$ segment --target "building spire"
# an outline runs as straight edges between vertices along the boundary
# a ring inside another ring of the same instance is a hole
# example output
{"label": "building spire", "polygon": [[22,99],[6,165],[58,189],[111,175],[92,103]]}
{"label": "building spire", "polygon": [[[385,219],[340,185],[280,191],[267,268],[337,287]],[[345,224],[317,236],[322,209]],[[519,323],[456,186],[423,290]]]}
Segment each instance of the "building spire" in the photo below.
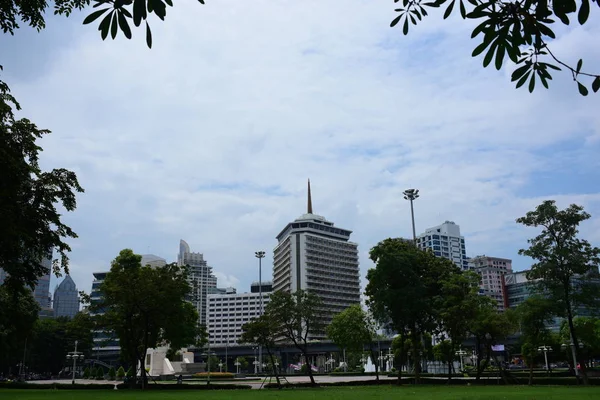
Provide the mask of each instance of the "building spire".
{"label": "building spire", "polygon": [[310,183],[310,179],[308,179],[308,193],[307,208],[307,212],[308,214],[312,214],[313,213],[312,206],[311,190]]}

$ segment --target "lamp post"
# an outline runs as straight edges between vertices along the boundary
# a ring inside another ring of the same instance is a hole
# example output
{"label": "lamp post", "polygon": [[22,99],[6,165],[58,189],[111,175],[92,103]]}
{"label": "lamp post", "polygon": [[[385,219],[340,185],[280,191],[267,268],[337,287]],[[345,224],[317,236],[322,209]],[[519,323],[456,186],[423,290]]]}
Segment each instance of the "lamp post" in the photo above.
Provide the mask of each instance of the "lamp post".
{"label": "lamp post", "polygon": [[75,384],[75,377],[76,361],[79,359],[83,359],[84,357],[83,353],[77,351],[78,342],[76,339],[75,343],[75,347],[73,352],[69,352],[67,356],[66,355],[67,360],[73,359],[72,374],[72,384]]}
{"label": "lamp post", "polygon": [[254,367],[254,374],[257,375],[258,371],[258,365],[259,363],[257,357],[257,347],[254,347],[254,363],[253,361]]}
{"label": "lamp post", "polygon": [[455,354],[460,357],[460,362],[461,372],[464,368],[463,363],[463,356],[467,354],[467,352],[463,350],[461,349],[463,348],[459,348],[459,349]]}
{"label": "lamp post", "polygon": [[236,367],[236,372],[239,376],[240,372],[240,368],[239,370],[241,364],[242,363],[240,363],[238,358],[236,358],[236,360],[234,364]]}
{"label": "lamp post", "polygon": [[417,199],[419,196],[419,190],[417,189],[408,189],[403,192],[404,198],[405,200],[409,200],[410,201],[411,211],[412,229],[413,233],[413,240],[416,246],[416,234],[415,223],[414,212],[413,201]]}
{"label": "lamp post", "polygon": [[[567,346],[570,346],[572,354],[573,360],[573,364],[574,372],[576,377],[579,377],[579,372],[577,367],[577,363],[575,345],[571,336],[571,340],[568,345],[563,343],[560,347],[564,350],[566,350]],[[582,348],[584,344],[580,343],[579,342],[579,347]]]}
{"label": "lamp post", "polygon": [[[258,258],[259,264],[259,297],[260,311],[259,316],[262,316],[263,312],[263,308],[262,285],[262,260],[265,256],[265,252],[263,251],[256,251],[255,253],[255,257]],[[261,364],[262,366],[262,346],[259,346],[259,354],[258,352],[260,366]],[[261,371],[262,373],[262,369],[261,367]]]}
{"label": "lamp post", "polygon": [[538,352],[542,353],[543,352],[545,359],[545,365],[546,371],[549,371],[548,357],[547,356],[548,351],[552,350],[552,348],[548,346],[544,345],[539,347],[538,348]]}
{"label": "lamp post", "polygon": [[223,365],[222,360],[221,363],[220,361],[218,365],[219,367],[219,371],[221,374]]}

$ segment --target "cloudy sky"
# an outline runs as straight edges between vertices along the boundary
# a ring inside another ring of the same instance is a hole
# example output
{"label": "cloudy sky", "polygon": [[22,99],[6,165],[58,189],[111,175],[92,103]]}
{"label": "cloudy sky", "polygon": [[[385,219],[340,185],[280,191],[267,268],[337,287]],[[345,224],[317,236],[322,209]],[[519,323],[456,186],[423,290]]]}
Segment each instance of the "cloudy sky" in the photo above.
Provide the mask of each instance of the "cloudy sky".
{"label": "cloudy sky", "polygon": [[[600,96],[581,97],[567,73],[557,73],[550,91],[515,90],[510,81],[510,65],[500,71],[481,68],[481,58],[469,57],[477,42],[469,39],[472,23],[433,15],[406,37],[388,25],[395,15],[393,1],[360,0],[266,0],[244,1],[220,0],[203,6],[192,1],[175,4],[164,23],[153,19],[154,47],[146,49],[143,30],[134,30],[134,39],[101,40],[95,26],[81,26],[86,13],[76,13],[69,19],[49,17],[47,29],[39,33],[24,27],[14,37],[0,35],[2,75],[25,110],[22,114],[53,133],[42,141],[44,168],[65,167],[76,171],[86,192],[78,197],[78,209],[64,218],[80,236],[72,242],[71,272],[80,289],[90,291],[93,271],[108,270],[110,261],[125,247],[175,260],[180,239],[185,239],[194,251],[203,252],[219,278],[219,286],[233,285],[243,292],[258,275],[254,251],[266,250],[264,275],[270,276],[275,237],[286,224],[306,211],[306,178],[311,179],[315,212],[354,232],[352,238],[360,245],[362,278],[371,266],[367,251],[382,238],[410,235],[410,207],[400,193],[410,187],[420,188],[421,196],[415,204],[417,232],[451,219],[460,225],[470,257],[481,254],[512,258],[516,270],[528,268],[531,261],[516,254],[537,231],[518,227],[514,220],[545,199],[556,199],[561,207],[573,202],[583,205],[595,217],[580,228],[585,237],[600,246]],[[552,44],[555,52],[571,63],[585,55],[584,69],[600,70],[599,26],[597,13],[584,29],[575,25]]]}

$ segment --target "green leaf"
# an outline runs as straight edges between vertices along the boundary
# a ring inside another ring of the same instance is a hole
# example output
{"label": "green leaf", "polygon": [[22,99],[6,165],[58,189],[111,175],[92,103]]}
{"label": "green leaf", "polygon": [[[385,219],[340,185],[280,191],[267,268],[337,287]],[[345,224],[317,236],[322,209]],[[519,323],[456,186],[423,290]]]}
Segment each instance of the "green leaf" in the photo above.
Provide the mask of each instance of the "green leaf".
{"label": "green leaf", "polygon": [[506,48],[504,44],[499,44],[498,47],[496,54],[495,62],[495,66],[497,70],[500,70],[502,66]]}
{"label": "green leaf", "polygon": [[173,3],[172,0],[165,0],[165,3],[171,7],[173,7]]}
{"label": "green leaf", "polygon": [[535,87],[535,74],[532,74],[530,80],[528,89],[531,94],[534,91]]}
{"label": "green leaf", "polygon": [[598,92],[599,89],[600,91],[600,76],[597,76],[594,80],[592,84],[592,89],[594,92]]}
{"label": "green leaf", "polygon": [[522,76],[520,80],[517,82],[516,87],[517,88],[521,87],[527,80],[529,75],[531,74],[531,70],[529,70],[526,74]]}
{"label": "green leaf", "polygon": [[478,56],[480,54],[488,47],[489,43],[489,42],[484,39],[484,40],[481,44],[476,47],[472,53],[472,57]]}
{"label": "green leaf", "polygon": [[540,23],[537,24],[540,33],[549,37],[555,39],[556,37],[553,31],[548,27],[547,26]]}
{"label": "green leaf", "polygon": [[583,96],[587,96],[589,92],[588,91],[588,90],[584,85],[579,82],[577,82],[578,86],[579,93]]}
{"label": "green leaf", "polygon": [[88,24],[94,21],[107,11],[109,10],[109,8],[105,8],[105,9],[95,11],[86,17],[83,22],[84,25]]}
{"label": "green leaf", "polygon": [[583,62],[582,58],[581,60],[580,58],[579,60],[576,67],[576,73],[578,74],[581,70]]}
{"label": "green leaf", "polygon": [[462,0],[460,0],[460,13],[462,18],[465,19],[466,17],[466,9],[464,4]]}
{"label": "green leaf", "polygon": [[484,29],[491,23],[487,20],[483,22],[474,29],[471,35],[471,38],[475,38],[478,34],[484,31]]}
{"label": "green leaf", "polygon": [[493,57],[497,47],[498,47],[498,41],[494,41],[488,50],[484,58],[483,62],[483,66],[486,67],[489,65],[492,60]]}
{"label": "green leaf", "polygon": [[514,71],[513,72],[511,76],[511,81],[514,81],[518,79],[524,75],[530,68],[531,70],[531,65],[529,64],[525,65],[524,65],[518,68]]}
{"label": "green leaf", "polygon": [[113,17],[111,25],[111,35],[114,41],[115,37],[116,38],[118,31],[118,26],[117,15],[117,11],[113,12]]}
{"label": "green leaf", "polygon": [[148,23],[146,21],[146,42],[148,47],[151,48],[152,48],[152,36],[150,28]]}
{"label": "green leaf", "polygon": [[119,27],[128,40],[132,38],[132,34],[126,18],[124,14],[119,12],[118,17]]}
{"label": "green leaf", "polygon": [[104,41],[108,35],[110,27],[110,23],[112,15],[113,14],[109,14],[105,16],[103,20],[101,22],[98,29],[101,31],[101,36]]}
{"label": "green leaf", "polygon": [[403,34],[406,35],[408,34],[409,26],[408,22],[408,18],[405,18],[405,20],[403,28]]}
{"label": "green leaf", "polygon": [[147,17],[146,6],[146,0],[134,0],[133,7],[133,15],[134,25],[138,27],[141,23],[141,21],[146,19]]}
{"label": "green leaf", "polygon": [[401,19],[403,15],[400,15],[394,19],[390,24],[390,27],[393,27],[397,25],[397,24]]}
{"label": "green leaf", "polygon": [[581,25],[585,24],[588,19],[590,12],[590,7],[589,0],[582,0],[581,6],[580,6],[578,14],[578,20]]}
{"label": "green leaf", "polygon": [[452,11],[456,0],[452,0],[452,1],[446,10],[443,17],[445,19],[447,19],[450,15]]}

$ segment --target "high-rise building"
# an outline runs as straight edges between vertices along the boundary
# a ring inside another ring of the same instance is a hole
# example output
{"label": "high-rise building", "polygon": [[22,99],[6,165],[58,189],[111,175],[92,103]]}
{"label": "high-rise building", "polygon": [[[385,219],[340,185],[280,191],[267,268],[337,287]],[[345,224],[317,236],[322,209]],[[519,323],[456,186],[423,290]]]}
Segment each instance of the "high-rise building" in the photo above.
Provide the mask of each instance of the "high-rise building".
{"label": "high-rise building", "polygon": [[[309,180],[308,185],[308,196],[307,213],[287,225],[277,236],[278,243],[274,250],[273,283],[273,291],[295,292],[300,289],[317,294],[322,301],[321,320],[327,326],[334,316],[351,305],[360,303],[360,285],[358,251],[358,244],[349,241],[352,231],[340,228],[321,216],[313,214],[311,193]],[[325,338],[324,332],[309,332],[310,340],[320,340]]]}
{"label": "high-rise building", "polygon": [[144,266],[149,266],[152,268],[161,267],[166,265],[166,261],[164,258],[151,254],[144,254],[143,256],[142,254],[141,265]]}
{"label": "high-rise building", "polygon": [[43,310],[47,310],[51,308],[50,283],[52,267],[52,257],[50,256],[44,259],[43,259],[41,264],[47,269],[46,273],[39,277],[33,291],[34,298],[41,308],[43,312]]}
{"label": "high-rise building", "polygon": [[64,316],[72,318],[79,312],[79,295],[75,283],[70,275],[66,275],[63,281],[54,289],[53,302],[54,318]]}
{"label": "high-rise building", "polygon": [[431,249],[436,256],[442,257],[451,260],[459,267],[466,271],[469,267],[468,260],[466,256],[465,242],[464,238],[460,233],[460,226],[451,221],[446,221],[442,224],[428,229],[423,233],[417,237],[417,244],[420,249]]}
{"label": "high-rise building", "polygon": [[188,277],[192,290],[190,294],[190,300],[194,305],[199,315],[199,324],[206,325],[207,321],[207,297],[210,291],[217,287],[217,279],[212,273],[212,267],[208,266],[202,253],[191,252],[189,246],[184,240],[180,240],[180,250],[178,256],[178,266],[189,266],[189,272]]}
{"label": "high-rise building", "polygon": [[478,273],[481,277],[480,285],[481,293],[495,300],[498,304],[498,311],[504,311],[508,306],[508,298],[505,292],[504,276],[512,273],[512,260],[501,258],[482,255],[474,257],[469,259],[469,268]]}
{"label": "high-rise building", "polygon": [[[208,320],[207,329],[211,346],[225,346],[229,347],[238,345],[238,341],[242,334],[242,325],[261,315],[261,309],[260,294],[256,292],[244,293],[236,293],[233,288],[228,288],[226,293],[212,294],[208,294]],[[263,298],[262,306],[264,310],[269,301],[270,290],[267,291],[268,286],[267,282],[263,282],[262,298]]]}

